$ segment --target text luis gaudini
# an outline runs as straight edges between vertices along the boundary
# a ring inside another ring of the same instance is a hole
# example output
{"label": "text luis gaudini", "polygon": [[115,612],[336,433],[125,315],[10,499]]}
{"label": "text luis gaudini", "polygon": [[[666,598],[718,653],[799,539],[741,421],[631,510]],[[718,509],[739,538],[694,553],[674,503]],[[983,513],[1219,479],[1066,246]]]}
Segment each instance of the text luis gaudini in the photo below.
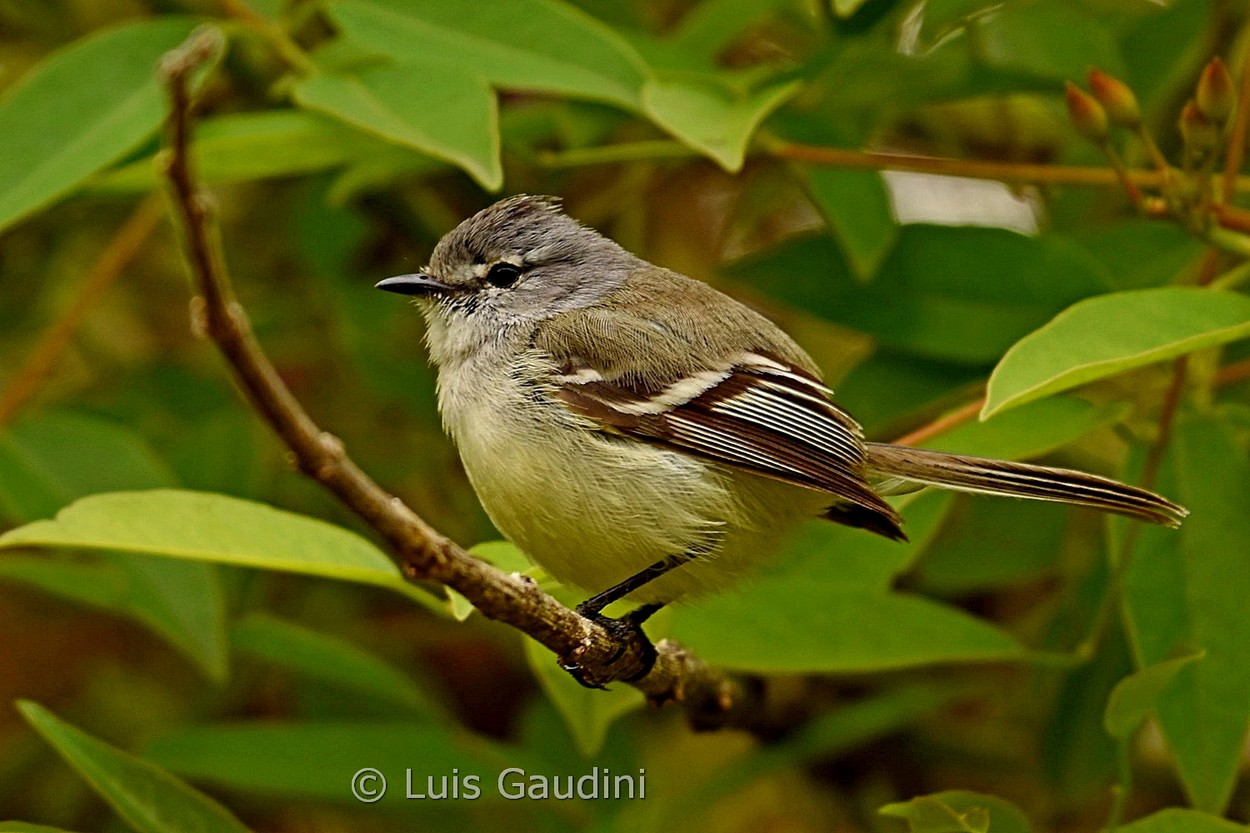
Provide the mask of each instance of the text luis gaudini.
{"label": "text luis gaudini", "polygon": [[[636,773],[614,774],[610,769],[594,767],[583,775],[559,775],[531,774],[519,767],[509,767],[499,772],[494,785],[498,795],[509,800],[528,799],[532,800],[555,799],[559,800],[646,799],[646,769],[639,769]],[[475,774],[461,774],[457,768],[450,774],[421,776],[408,769],[405,773],[406,798],[434,800],[476,800],[482,796],[482,776]]]}

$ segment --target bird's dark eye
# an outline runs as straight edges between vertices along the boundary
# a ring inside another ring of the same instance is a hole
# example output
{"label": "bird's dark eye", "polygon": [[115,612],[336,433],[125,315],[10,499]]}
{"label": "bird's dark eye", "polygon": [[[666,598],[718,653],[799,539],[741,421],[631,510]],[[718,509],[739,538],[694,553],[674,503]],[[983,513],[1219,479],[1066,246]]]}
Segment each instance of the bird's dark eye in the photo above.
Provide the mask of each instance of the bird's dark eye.
{"label": "bird's dark eye", "polygon": [[504,288],[511,286],[519,279],[522,269],[518,266],[508,262],[498,262],[491,267],[486,276],[486,280],[491,284],[497,287]]}

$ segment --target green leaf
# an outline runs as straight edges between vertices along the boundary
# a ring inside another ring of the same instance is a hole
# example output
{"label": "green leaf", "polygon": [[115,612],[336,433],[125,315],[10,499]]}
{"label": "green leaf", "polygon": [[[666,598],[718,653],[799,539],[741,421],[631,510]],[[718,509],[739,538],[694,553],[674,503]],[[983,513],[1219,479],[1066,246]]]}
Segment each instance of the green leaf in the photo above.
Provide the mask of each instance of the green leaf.
{"label": "green leaf", "polygon": [[433,173],[446,171],[447,163],[425,154],[415,153],[408,148],[381,142],[377,153],[354,161],[336,176],[326,192],[326,200],[328,204],[338,207],[349,205],[356,196],[362,193],[389,189],[401,180],[425,177]]}
{"label": "green leaf", "polygon": [[434,723],[330,723],[304,724],[252,723],[182,728],[156,739],[145,748],[146,757],[191,779],[258,794],[351,801],[353,776],[366,766],[380,771],[389,783],[382,804],[404,805],[406,770],[414,772],[414,786],[424,786],[424,774],[449,775],[454,767],[462,775],[481,774],[483,798],[494,793],[494,778],[505,766],[525,766],[523,752],[455,732]]}
{"label": "green leaf", "polygon": [[916,425],[915,414],[926,407],[930,409],[938,402],[949,407],[957,404],[951,400],[952,391],[964,389],[969,397],[975,395],[974,385],[983,384],[984,374],[974,367],[924,360],[885,350],[879,350],[857,365],[836,384],[837,401],[863,425],[867,435],[874,439],[887,440]]}
{"label": "green leaf", "polygon": [[645,111],[657,123],[685,144],[709,156],[731,174],[741,170],[747,147],[756,128],[765,117],[797,92],[800,87],[798,82],[769,84],[749,92],[738,89],[718,75],[649,80],[643,87],[642,98]]}
{"label": "green leaf", "polygon": [[85,563],[57,560],[51,558],[6,554],[0,561],[0,579],[18,582],[72,601],[112,612],[126,610],[129,606],[127,577],[118,566],[107,563]]}
{"label": "green leaf", "polygon": [[667,819],[655,829],[681,830],[690,818],[719,805],[727,796],[780,769],[811,761],[828,760],[885,736],[897,733],[948,705],[960,696],[959,689],[948,685],[925,682],[901,684],[864,698],[842,704],[812,718],[802,729],[719,768],[682,800],[672,820]]}
{"label": "green leaf", "polygon": [[461,622],[466,621],[473,613],[476,609],[472,603],[467,598],[457,591],[447,586],[445,592],[450,612],[453,618]]}
{"label": "green leaf", "polygon": [[1030,825],[1021,810],[1011,802],[996,796],[961,790],[952,790],[914,798],[909,801],[887,804],[879,810],[880,814],[907,820],[911,833],[1029,833]]}
{"label": "green leaf", "polygon": [[126,609],[168,642],[181,650],[200,666],[209,678],[217,682],[224,682],[228,674],[225,626],[225,602],[218,576],[212,565],[158,560],[112,552],[107,557],[119,566],[127,578]]}
{"label": "green leaf", "polygon": [[1249,827],[1201,811],[1183,808],[1166,808],[1147,817],[1116,827],[1116,833],[1248,833]]}
{"label": "green leaf", "polygon": [[1002,229],[913,225],[901,227],[898,240],[870,285],[861,284],[844,264],[837,248],[827,238],[803,238],[787,241],[774,250],[730,266],[729,275],[794,306],[876,337],[882,345],[915,355],[968,364],[985,364],[997,360],[1012,344],[1075,301],[1105,289],[1097,264],[1079,246],[1059,237],[1029,237]]}
{"label": "green leaf", "polygon": [[1121,220],[1110,226],[1100,225],[1078,232],[1074,238],[1105,268],[1109,290],[1128,290],[1162,286],[1173,283],[1190,268],[1203,249],[1203,243],[1179,224],[1165,223],[1144,219]]}
{"label": "green leaf", "polygon": [[504,180],[500,159],[498,119],[495,93],[481,76],[460,68],[434,63],[406,63],[391,67],[365,69],[351,76],[320,73],[300,81],[293,90],[296,101],[303,107],[332,116],[367,133],[447,161],[463,169],[488,190],[498,190]]}
{"label": "green leaf", "polygon": [[1098,406],[1074,397],[1063,396],[1041,400],[981,422],[967,422],[921,444],[923,447],[955,453],[1012,460],[1027,459],[1044,455],[1098,429],[1116,424],[1126,416],[1131,407],[1126,403]]}
{"label": "green leaf", "polygon": [[[1115,685],[1133,670],[1133,659],[1122,630],[1115,622],[1110,624],[1096,655],[1088,661],[1066,670],[1054,695],[1049,713],[1040,726],[1041,741],[1038,759],[1047,783],[1060,795],[1072,801],[1097,800],[1104,797],[1107,784],[1112,782],[1117,764],[1125,759],[1124,752],[1103,729],[1103,716],[1108,698]],[[1074,579],[1066,598],[1048,611],[1049,644],[1066,646],[1086,634],[1108,591],[1110,567],[1104,559],[1096,559],[1085,576]]]}
{"label": "green leaf", "polygon": [[391,664],[347,641],[268,614],[252,613],[239,620],[231,630],[231,643],[235,649],[267,662],[286,668],[307,678],[327,684],[339,690],[367,696],[409,712],[434,716],[440,712],[412,679]]}
{"label": "green leaf", "polygon": [[932,41],[934,36],[963,23],[970,16],[1001,5],[993,0],[927,0],[923,10],[922,33],[928,41]]}
{"label": "green leaf", "polygon": [[173,448],[167,452],[170,465],[177,471],[181,486],[195,491],[220,492],[247,499],[255,498],[262,494],[273,467],[277,444],[250,412],[236,407],[206,413],[193,424],[182,427]]}
{"label": "green leaf", "polygon": [[[119,552],[103,552],[100,558],[112,566],[56,563],[50,560],[0,567],[0,574],[73,600],[120,613],[145,625],[196,663],[211,680],[223,681],[228,671],[224,599],[216,571],[211,565],[156,561]],[[0,508],[13,519],[24,520],[49,515],[75,498],[101,491],[170,486],[175,478],[145,443],[128,429],[100,419],[68,413],[46,412],[0,433]],[[93,565],[100,586],[79,584]]]}
{"label": "green leaf", "polygon": [[988,833],[990,821],[988,810],[981,807],[973,807],[960,813],[953,808],[930,796],[922,796],[905,803],[894,803],[882,807],[879,812],[883,815],[900,817],[907,821],[909,829],[913,833]]}
{"label": "green leaf", "polygon": [[743,590],[751,605],[737,598],[725,603],[709,602],[674,615],[673,632],[707,661],[730,668],[761,673],[854,673],[916,667],[944,663],[1025,660],[1029,654],[1007,633],[958,609],[916,596],[901,594],[839,592],[834,594],[815,588],[806,593],[762,597],[751,589]]}
{"label": "green leaf", "polygon": [[962,41],[940,48],[906,54],[886,37],[842,37],[827,59],[813,66],[820,73],[805,86],[802,102],[804,110],[830,120],[844,136],[847,118],[875,125],[884,107],[893,111],[971,95],[979,90],[970,83],[974,80],[973,52]]}
{"label": "green leaf", "polygon": [[[0,559],[0,578],[21,583],[81,604],[128,617],[142,624],[183,652],[213,680],[221,683],[227,676],[228,666],[223,629],[224,605],[218,583],[203,583],[191,572],[167,574],[151,559],[110,554],[102,563],[81,563],[48,558],[25,557],[10,555]],[[144,566],[151,566],[156,572],[149,576],[144,573]],[[188,580],[179,591],[179,579]]]}
{"label": "green leaf", "polygon": [[1139,531],[1132,561],[1125,575],[1125,609],[1128,631],[1138,664],[1143,668],[1169,659],[1180,644],[1207,652],[1204,660],[1179,669],[1169,687],[1157,696],[1155,713],[1172,750],[1184,789],[1195,808],[1219,814],[1225,808],[1237,777],[1250,714],[1250,621],[1244,614],[1250,594],[1250,463],[1234,429],[1213,415],[1185,415],[1176,425],[1173,443],[1161,466],[1157,488],[1187,506],[1192,513],[1178,532],[1144,525]]}
{"label": "green leaf", "polygon": [[775,752],[789,762],[829,758],[881,737],[896,733],[905,726],[918,721],[961,697],[960,689],[949,684],[930,682],[912,682],[884,688],[880,694],[846,703],[812,718],[799,733],[770,747],[769,753]]}
{"label": "green leaf", "polygon": [[773,12],[785,0],[702,0],[682,17],[675,30],[666,36],[666,44],[675,52],[691,56],[706,66],[714,66],[717,56],[730,45],[740,34],[754,23]]}
{"label": "green leaf", "polygon": [[867,0],[828,0],[834,12],[840,17],[847,18],[853,16]]}
{"label": "green leaf", "polygon": [[[312,113],[293,110],[273,110],[260,112],[229,114],[215,117],[197,125],[192,150],[198,176],[204,183],[217,184],[305,174],[346,165],[392,149],[390,145],[332,119]],[[110,192],[145,192],[161,184],[155,153],[95,176],[87,184],[92,190]]]}
{"label": "green leaf", "polygon": [[0,548],[29,547],[64,547],[88,550],[108,550],[284,571],[385,587],[429,603],[426,594],[404,581],[397,567],[378,549],[356,534],[331,524],[257,503],[216,494],[171,490],[106,493],[78,500],[58,513],[54,520],[33,522],[0,535]]}
{"label": "green leaf", "polygon": [[912,542],[903,544],[844,527],[812,524],[773,570],[731,592],[673,609],[671,633],[709,662],[737,669],[769,673],[862,672],[953,662],[1024,659],[1028,653],[1005,632],[960,610],[916,596],[888,592],[890,579],[917,555],[937,531],[950,503],[950,494],[935,493],[918,496],[907,503],[907,530]]}
{"label": "green leaf", "polygon": [[617,104],[633,110],[641,110],[641,90],[648,71],[630,45],[610,28],[572,6],[550,0],[483,0],[468,4],[455,0],[334,0],[326,5],[335,23],[350,38],[403,63],[416,58],[484,77],[496,88],[553,93]]}
{"label": "green leaf", "polygon": [[989,66],[1056,82],[1083,77],[1091,65],[1118,76],[1123,76],[1123,62],[1112,35],[1100,21],[1077,3],[1064,0],[1049,0],[1045,2],[1004,3],[995,13],[979,20],[976,34],[977,54]]}
{"label": "green leaf", "polygon": [[139,145],[157,129],[164,112],[164,99],[156,81],[155,66],[160,56],[183,41],[198,22],[193,18],[172,16],[123,25],[88,36],[49,56],[16,84],[0,102],[0,136],[4,136],[4,152],[0,154],[0,231],[70,192],[85,179]]}
{"label": "green leaf", "polygon": [[38,704],[30,701],[18,701],[18,709],[29,724],[52,745],[65,761],[78,772],[124,821],[140,833],[246,833],[247,829],[225,808],[159,767],[107,744],[64,722]]}
{"label": "green leaf", "polygon": [[808,166],[803,173],[811,197],[824,217],[858,280],[868,280],[874,276],[898,238],[899,228],[894,216],[891,202],[880,173],[875,171],[841,170],[829,167]]}
{"label": "green leaf", "polygon": [[48,826],[17,821],[0,821],[0,833],[72,833],[61,828],[56,828]]}
{"label": "green leaf", "polygon": [[[1121,49],[1128,72],[1118,77],[1130,79],[1135,93],[1148,113],[1157,112],[1165,101],[1189,94],[1193,87],[1193,73],[1201,58],[1176,48],[1179,43],[1197,43],[1208,33],[1210,24],[1209,8],[1181,2],[1164,8],[1154,8],[1141,15],[1127,31],[1130,37],[1121,39]],[[1147,7],[1136,7],[1144,12]]]}
{"label": "green leaf", "polygon": [[[480,543],[469,549],[469,553],[474,556],[490,563],[504,572],[514,572],[531,575],[537,570],[517,547],[509,542],[500,540]],[[450,587],[445,587],[445,591],[452,616],[458,621],[465,621],[476,609],[468,599]]]}
{"label": "green leaf", "polygon": [[569,673],[560,667],[549,650],[531,639],[525,639],[524,643],[527,662],[538,683],[563,719],[578,750],[587,759],[591,759],[601,750],[609,728],[620,717],[643,706],[646,700],[638,689],[623,685],[610,686],[605,692],[586,688],[574,680]]}
{"label": "green leaf", "polygon": [[962,498],[939,534],[926,550],[913,574],[914,585],[924,592],[949,596],[964,594],[1033,579],[1053,568],[1061,551],[1070,509],[1060,504],[969,496]]}
{"label": "green leaf", "polygon": [[478,543],[468,550],[470,554],[491,564],[501,571],[525,573],[532,571],[534,566],[517,546],[505,540],[495,540]]}
{"label": "green leaf", "polygon": [[275,21],[281,20],[282,16],[282,10],[287,0],[238,0],[257,12]]}
{"label": "green leaf", "polygon": [[990,378],[982,417],[1095,380],[1250,336],[1250,298],[1239,294],[1188,287],[1162,287],[1105,294],[1076,303],[1041,328],[1020,340],[1003,356]]}
{"label": "green leaf", "polygon": [[883,592],[889,590],[894,582],[932,542],[945,524],[954,501],[952,492],[930,490],[903,496],[892,500],[893,505],[903,513],[909,541],[901,543],[862,531],[823,521],[813,521],[805,525],[782,552],[774,565],[765,568],[756,579],[766,591],[782,595],[791,587],[812,583],[837,592]]}
{"label": "green leaf", "polygon": [[1181,668],[1204,657],[1203,651],[1152,664],[1126,677],[1117,684],[1110,694],[1104,717],[1104,728],[1115,740],[1128,741],[1154,709],[1159,698],[1170,686]]}
{"label": "green leaf", "polygon": [[48,410],[0,431],[0,514],[11,520],[26,521],[49,516],[71,500],[94,493],[127,489],[174,486],[174,476],[143,439],[121,425],[96,417],[69,412]]}

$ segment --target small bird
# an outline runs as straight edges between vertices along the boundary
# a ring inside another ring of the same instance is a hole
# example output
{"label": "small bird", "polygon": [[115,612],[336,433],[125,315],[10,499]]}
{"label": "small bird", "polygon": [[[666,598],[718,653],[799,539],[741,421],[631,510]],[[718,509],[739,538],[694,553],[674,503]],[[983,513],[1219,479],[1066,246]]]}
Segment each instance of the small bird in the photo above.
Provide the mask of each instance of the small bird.
{"label": "small bird", "polygon": [[[858,423],[835,403],[815,363],[787,334],[756,312],[705,284],[649,263],[565,214],[555,198],[521,195],[500,201],[464,221],[439,241],[425,271],[381,280],[376,288],[414,296],[426,320],[428,349],[438,373],[438,402],[444,425],[458,449],[470,482],[497,529],[557,580],[594,593],[577,611],[618,632],[641,634],[641,623],[664,603],[720,588],[774,553],[785,534],[806,518],[820,517],[903,541],[902,518],[883,497],[929,486],[1082,505],[1175,527],[1188,510],[1150,491],[1082,472],[867,442]],[[602,615],[604,607],[626,597],[642,605],[617,620]]]}

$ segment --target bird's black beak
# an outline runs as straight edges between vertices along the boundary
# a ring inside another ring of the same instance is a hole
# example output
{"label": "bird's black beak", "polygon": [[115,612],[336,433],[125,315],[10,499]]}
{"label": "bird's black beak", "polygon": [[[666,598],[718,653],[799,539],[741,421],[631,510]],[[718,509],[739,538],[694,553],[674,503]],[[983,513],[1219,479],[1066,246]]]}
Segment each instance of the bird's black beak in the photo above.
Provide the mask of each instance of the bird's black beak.
{"label": "bird's black beak", "polygon": [[375,288],[395,293],[416,296],[426,296],[443,294],[451,291],[452,287],[428,275],[417,273],[383,279],[375,284]]}

